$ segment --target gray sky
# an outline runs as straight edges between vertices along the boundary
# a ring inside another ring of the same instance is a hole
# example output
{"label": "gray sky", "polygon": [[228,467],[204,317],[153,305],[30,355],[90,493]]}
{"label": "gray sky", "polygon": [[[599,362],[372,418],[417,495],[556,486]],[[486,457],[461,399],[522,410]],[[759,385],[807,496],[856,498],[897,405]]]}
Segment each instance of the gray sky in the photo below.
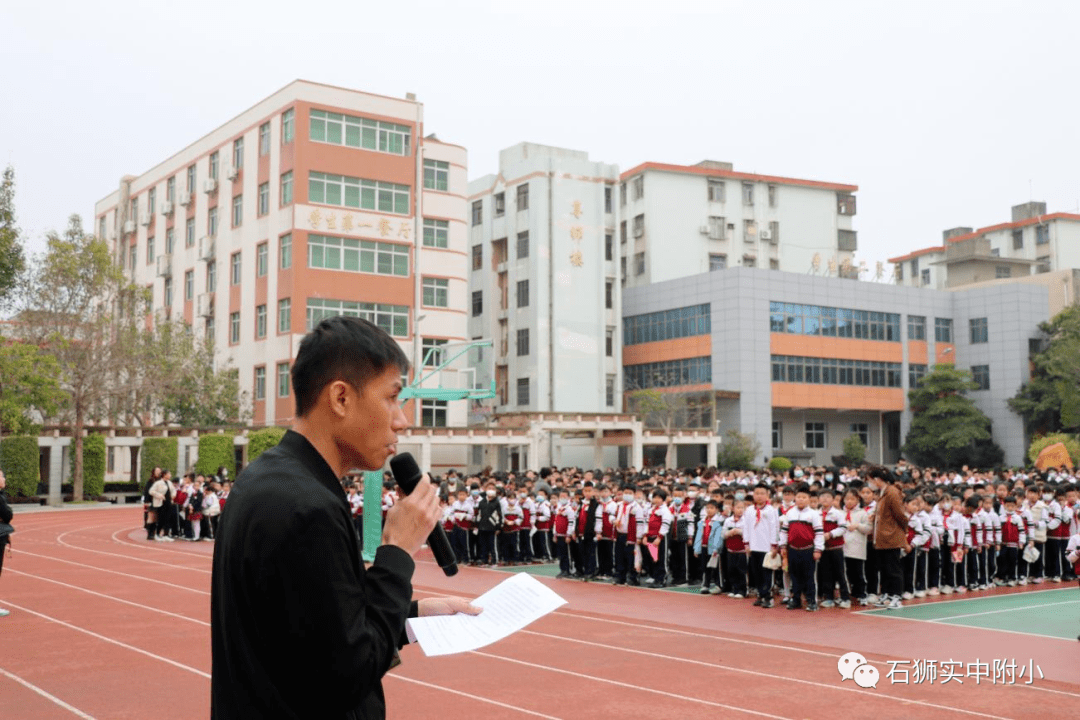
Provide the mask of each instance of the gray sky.
{"label": "gray sky", "polygon": [[524,140],[579,149],[625,170],[645,160],[689,164],[705,158],[732,161],[738,170],[858,184],[859,258],[873,262],[941,242],[941,230],[958,225],[984,226],[1009,220],[1009,206],[1032,199],[1046,200],[1050,212],[1080,209],[1076,34],[1080,24],[1080,4],[1073,1],[984,2],[691,2],[687,0],[456,2],[284,2],[278,0],[9,1],[0,3],[0,60],[3,70],[0,112],[0,164],[16,167],[18,218],[31,251],[41,251],[46,230],[62,228],[69,213],[80,213],[90,228],[94,202],[116,188],[120,176],[144,171],[297,77],[399,97],[413,91],[425,105],[426,130],[469,149],[470,179],[496,170],[498,150]]}

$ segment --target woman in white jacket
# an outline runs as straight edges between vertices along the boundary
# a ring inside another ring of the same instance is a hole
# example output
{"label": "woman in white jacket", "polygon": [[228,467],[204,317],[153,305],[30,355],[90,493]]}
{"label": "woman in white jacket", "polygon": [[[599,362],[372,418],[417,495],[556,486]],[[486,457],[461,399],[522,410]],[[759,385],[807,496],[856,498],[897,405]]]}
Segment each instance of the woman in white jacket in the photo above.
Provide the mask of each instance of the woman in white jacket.
{"label": "woman in white jacket", "polygon": [[851,596],[858,601],[860,605],[868,605],[865,572],[865,564],[867,549],[867,537],[872,531],[871,519],[865,510],[860,507],[860,499],[857,489],[848,489],[844,496],[844,513],[847,523],[843,548],[846,574],[851,590]]}

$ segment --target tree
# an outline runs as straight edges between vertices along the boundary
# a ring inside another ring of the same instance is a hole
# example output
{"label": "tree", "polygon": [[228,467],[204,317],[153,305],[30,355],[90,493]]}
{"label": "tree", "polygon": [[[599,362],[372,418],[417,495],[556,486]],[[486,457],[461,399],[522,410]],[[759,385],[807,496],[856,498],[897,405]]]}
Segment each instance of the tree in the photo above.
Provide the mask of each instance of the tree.
{"label": "tree", "polygon": [[6,304],[25,269],[25,259],[19,230],[15,223],[14,199],[15,185],[14,168],[7,166],[0,181],[0,305]]}
{"label": "tree", "polygon": [[57,380],[60,370],[55,358],[38,347],[24,342],[13,341],[0,343],[0,429],[15,434],[36,435],[39,421],[55,413],[65,398]]}
{"label": "tree", "polygon": [[1044,340],[1042,349],[1032,355],[1033,370],[1030,379],[1009,402],[1010,408],[1024,419],[1029,434],[1043,434],[1080,429],[1080,306],[1072,304],[1049,321],[1039,325]]}
{"label": "tree", "polygon": [[730,470],[749,470],[753,468],[754,461],[761,450],[761,446],[753,434],[742,433],[733,429],[726,433],[718,454],[717,463],[720,468]]}
{"label": "tree", "polygon": [[188,426],[205,427],[242,424],[250,420],[246,391],[240,392],[238,368],[227,366],[215,370],[213,344],[209,341],[192,340],[189,333],[188,341],[181,340],[183,359],[174,378],[164,386],[160,399],[160,408],[164,422]]}
{"label": "tree", "polygon": [[922,380],[917,388],[909,391],[908,396],[913,418],[902,452],[919,465],[943,468],[955,468],[966,464],[978,467],[987,467],[1000,463],[1004,454],[992,440],[989,420],[965,394],[977,388],[969,371],[956,369],[952,364],[938,364]]}
{"label": "tree", "polygon": [[670,468],[675,467],[676,463],[675,443],[673,442],[672,431],[675,426],[676,418],[687,410],[687,401],[684,394],[675,392],[663,392],[657,388],[638,389],[629,394],[630,407],[638,414],[642,416],[644,424],[662,428],[668,438],[665,460],[665,466]]}
{"label": "tree", "polygon": [[[83,430],[88,421],[104,416],[107,403],[115,390],[115,369],[121,362],[115,322],[115,314],[122,308],[121,299],[135,295],[104,241],[85,233],[79,215],[72,215],[63,235],[53,232],[48,235],[46,252],[27,272],[22,300],[22,310],[16,318],[18,331],[26,341],[45,349],[57,359],[59,385],[68,395],[74,441],[73,491],[77,499],[83,495]],[[127,307],[128,314],[137,312],[135,307]]]}
{"label": "tree", "polygon": [[867,448],[858,435],[851,435],[843,441],[843,455],[849,464],[859,465],[865,458]]}

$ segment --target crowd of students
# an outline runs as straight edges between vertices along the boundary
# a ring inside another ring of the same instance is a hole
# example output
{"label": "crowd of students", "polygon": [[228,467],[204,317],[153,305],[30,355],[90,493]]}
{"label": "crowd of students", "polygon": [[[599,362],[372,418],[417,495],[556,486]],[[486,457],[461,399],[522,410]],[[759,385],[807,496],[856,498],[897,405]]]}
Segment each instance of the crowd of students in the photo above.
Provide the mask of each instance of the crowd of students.
{"label": "crowd of students", "polygon": [[218,521],[231,489],[227,468],[219,467],[216,475],[188,473],[177,482],[170,471],[155,466],[144,492],[144,523],[148,541],[171,542],[176,540],[199,541],[212,541],[216,535]]}
{"label": "crowd of students", "polygon": [[[1066,470],[981,472],[967,469],[950,473],[919,469],[902,462],[892,469],[797,467],[783,473],[723,472],[708,468],[650,472],[541,469],[540,473],[491,473],[463,477],[452,471],[440,481],[444,507],[443,522],[460,563],[487,566],[558,562],[560,577],[653,587],[699,587],[702,594],[755,599],[753,604],[772,608],[778,594],[789,609],[848,608],[855,605],[900,608],[904,599],[985,590],[994,587],[1074,580],[1080,569],[1080,510],[1077,477]],[[383,489],[383,513],[395,502],[394,484],[388,477]],[[880,534],[887,524],[899,521],[899,540],[889,544]],[[358,519],[362,514],[362,491],[352,484],[349,498]],[[877,507],[891,496],[895,519]],[[889,581],[896,563],[896,586]]]}

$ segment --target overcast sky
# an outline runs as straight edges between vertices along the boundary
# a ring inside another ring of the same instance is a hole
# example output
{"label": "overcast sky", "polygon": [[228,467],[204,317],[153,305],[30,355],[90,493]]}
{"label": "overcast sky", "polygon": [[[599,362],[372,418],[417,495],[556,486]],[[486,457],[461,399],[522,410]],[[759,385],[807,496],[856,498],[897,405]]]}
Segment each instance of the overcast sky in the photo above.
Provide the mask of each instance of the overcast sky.
{"label": "overcast sky", "polygon": [[397,97],[413,91],[425,105],[425,130],[469,149],[470,179],[497,170],[498,151],[523,140],[573,148],[626,169],[644,161],[690,164],[706,158],[733,162],[737,170],[858,184],[859,254],[868,264],[940,242],[942,229],[960,225],[979,227],[1009,220],[1009,206],[1032,199],[1045,200],[1051,212],[1080,210],[1080,103],[1076,92],[1080,6],[1075,0],[1011,2],[854,2],[596,1],[423,2],[233,0],[135,1],[0,1],[0,163],[17,169],[17,216],[31,251],[41,251],[46,230],[62,228],[70,212],[92,218],[94,202],[115,189],[121,176],[141,173],[298,77]]}

